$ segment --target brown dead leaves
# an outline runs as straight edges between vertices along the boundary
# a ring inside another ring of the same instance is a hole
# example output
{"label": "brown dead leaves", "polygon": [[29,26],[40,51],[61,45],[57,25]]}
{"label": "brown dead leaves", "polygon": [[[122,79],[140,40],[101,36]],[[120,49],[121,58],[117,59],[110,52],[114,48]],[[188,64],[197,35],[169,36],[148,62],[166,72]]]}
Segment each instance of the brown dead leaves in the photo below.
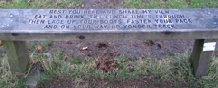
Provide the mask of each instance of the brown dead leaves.
{"label": "brown dead leaves", "polygon": [[83,47],[82,50],[87,50],[89,48],[87,47]]}
{"label": "brown dead leaves", "polygon": [[107,48],[109,45],[109,43],[105,41],[101,42],[99,42],[96,46],[99,48]]}
{"label": "brown dead leaves", "polygon": [[116,63],[113,59],[103,58],[99,58],[99,61],[96,62],[96,66],[98,70],[101,70],[105,72],[112,71],[114,71],[117,66],[116,67]]}
{"label": "brown dead leaves", "polygon": [[0,47],[3,45],[0,39]]}
{"label": "brown dead leaves", "polygon": [[39,44],[38,46],[38,52],[42,53],[43,51],[41,46]]}
{"label": "brown dead leaves", "polygon": [[80,6],[83,8],[86,6],[83,4]]}
{"label": "brown dead leaves", "polygon": [[115,71],[117,67],[117,63],[114,59],[114,55],[116,54],[116,51],[111,51],[109,50],[110,44],[108,42],[104,41],[102,42],[98,42],[96,45],[97,48],[98,46],[98,50],[102,50],[101,51],[97,53],[100,54],[98,58],[97,57],[97,61],[93,67],[96,69],[100,70],[104,72],[108,72]]}
{"label": "brown dead leaves", "polygon": [[73,44],[73,42],[71,41],[66,41],[66,44]]}

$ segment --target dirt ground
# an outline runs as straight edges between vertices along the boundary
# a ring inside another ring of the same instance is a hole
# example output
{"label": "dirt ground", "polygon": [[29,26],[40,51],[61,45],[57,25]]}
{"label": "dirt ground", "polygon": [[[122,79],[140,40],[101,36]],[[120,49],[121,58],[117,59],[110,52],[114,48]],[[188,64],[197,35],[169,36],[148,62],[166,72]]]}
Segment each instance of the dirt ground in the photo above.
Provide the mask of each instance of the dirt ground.
{"label": "dirt ground", "polygon": [[130,56],[134,59],[132,60],[148,58],[147,59],[157,58],[160,59],[166,56],[173,56],[175,52],[176,53],[182,53],[191,52],[193,46],[194,40],[128,40],[116,41],[110,40],[112,41],[72,41],[60,42],[56,42],[56,44],[52,45],[51,48],[55,48],[59,47],[59,48],[63,49],[63,51],[69,55],[74,57],[93,58],[98,58],[99,56],[103,56],[108,55],[112,58],[119,56]]}
{"label": "dirt ground", "polygon": [[[98,87],[107,88],[173,88],[170,82],[162,83],[158,83],[157,79],[159,78],[153,79],[152,79],[148,77],[148,78],[139,79],[126,81],[122,82],[121,81],[113,80],[113,82],[111,83],[106,80],[100,80],[95,83],[95,84],[90,85],[86,85],[86,83],[90,83],[91,84],[91,80],[85,80],[85,81],[78,84],[74,84],[76,83],[74,82],[79,80],[71,80],[73,79],[68,80],[58,79],[58,78],[53,80],[52,82],[47,85],[47,87],[52,88],[76,88],[76,86],[79,86],[83,88],[100,88]],[[186,85],[182,85],[181,87],[185,87],[187,88],[190,86]],[[46,88],[44,87],[39,87],[42,88]],[[154,83],[155,82],[157,83]]]}

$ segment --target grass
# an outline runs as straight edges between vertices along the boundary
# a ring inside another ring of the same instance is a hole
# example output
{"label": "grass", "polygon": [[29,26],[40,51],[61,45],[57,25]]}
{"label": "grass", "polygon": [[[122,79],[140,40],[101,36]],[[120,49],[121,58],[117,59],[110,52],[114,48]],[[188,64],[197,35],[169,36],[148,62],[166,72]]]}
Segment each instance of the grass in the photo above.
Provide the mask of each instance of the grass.
{"label": "grass", "polygon": [[81,3],[85,1],[83,0],[78,0],[80,1],[76,0],[3,0],[1,1],[0,2],[0,8],[9,9],[44,9],[48,8],[53,9],[57,8],[60,9],[64,9],[69,8],[73,6],[79,5],[79,6],[83,4]]}
{"label": "grass", "polygon": [[130,8],[135,9],[133,8],[142,9],[163,9],[161,8],[170,9],[182,9],[199,8],[218,8],[218,1],[216,0],[124,0],[126,4],[123,5],[124,8]]}
{"label": "grass", "polygon": [[29,49],[31,49],[29,50],[33,52],[37,47],[39,44],[42,48],[43,52],[48,52],[49,48],[48,50],[49,46],[51,46],[53,43],[53,41],[41,41],[37,43],[30,43],[28,46]]}
{"label": "grass", "polygon": [[[116,57],[115,59],[116,65],[115,69],[105,73],[97,69],[96,64],[97,60],[83,61],[79,59],[75,59],[71,58],[65,59],[63,53],[60,53],[61,51],[52,52],[54,60],[50,60],[43,56],[37,54],[33,54],[31,63],[37,63],[35,62],[41,63],[41,65],[44,69],[44,73],[41,73],[40,80],[40,86],[46,85],[56,77],[67,80],[68,79],[81,80],[73,84],[79,87],[83,87],[82,85],[78,85],[86,81],[87,80],[91,80],[91,82],[87,84],[90,85],[94,84],[100,80],[105,80],[109,83],[114,83],[114,80],[119,80],[121,83],[129,80],[136,79],[146,78],[150,77],[155,80],[153,84],[160,84],[164,85],[166,83],[172,83],[174,87],[180,87],[184,85],[188,85],[190,87],[217,87],[218,77],[218,58],[213,58],[210,65],[208,76],[199,77],[197,78],[193,76],[192,69],[189,62],[189,53],[181,54],[176,54],[174,58],[170,57],[161,59],[161,60],[156,59],[152,60],[140,60],[133,62],[125,58],[129,57]],[[20,87],[24,86],[22,82],[24,82],[25,78],[18,78],[12,75],[9,69],[9,65],[7,59],[7,55],[3,54],[4,58],[0,58],[0,72],[1,78],[0,80],[1,88],[8,87]],[[134,71],[130,72],[127,69],[129,64],[134,66]]]}
{"label": "grass", "polygon": [[[218,1],[216,0],[124,0],[124,2],[120,7],[120,8],[145,9],[159,9],[163,8],[168,9],[174,8],[172,9],[182,9],[199,8],[218,8]],[[0,8],[9,9],[45,9],[49,8],[56,9],[63,9],[70,8],[73,6],[77,6],[75,5],[81,6],[82,4],[85,0],[3,0],[1,1],[0,2]],[[110,8],[114,8],[114,5],[112,4],[111,3]]]}
{"label": "grass", "polygon": [[[44,72],[40,74],[40,84],[43,85],[53,80],[53,78],[58,77],[64,79],[72,79],[77,80],[72,84],[78,87],[84,87],[95,84],[100,80],[106,80],[110,83],[113,83],[115,79],[121,81],[120,85],[128,80],[134,79],[149,78],[151,77],[155,83],[158,84],[171,83],[173,87],[180,87],[186,85],[193,87],[217,87],[218,79],[218,58],[213,57],[209,66],[208,76],[199,77],[199,78],[194,77],[192,72],[192,68],[190,68],[189,57],[189,53],[181,54],[176,54],[174,58],[172,57],[165,58],[158,60],[159,59],[149,60],[140,60],[133,62],[129,60],[129,56],[122,57],[118,57],[114,58],[117,66],[115,69],[106,73],[101,71],[96,68],[96,64],[97,60],[83,61],[83,58],[70,58],[66,59],[63,52],[59,50],[54,50],[52,54],[54,59],[52,60],[47,59],[45,56],[35,53],[33,53],[31,63],[35,63],[39,62],[42,67],[44,68]],[[144,9],[163,9],[161,8],[170,9],[179,9],[202,8],[218,8],[218,0],[124,0],[124,3],[119,8]],[[0,8],[3,9],[48,9],[46,8],[60,9],[71,8],[72,6],[81,5],[85,0],[13,0],[13,2],[10,0],[0,0]],[[23,84],[26,78],[19,78],[11,74],[6,53],[0,53],[4,57],[0,57],[0,88],[11,87],[25,87]],[[46,42],[40,42],[36,45],[42,46],[44,51],[48,50],[46,47],[53,43],[50,41]],[[134,66],[134,71],[129,72],[127,68],[130,65]],[[33,51],[36,49],[34,44],[28,47]],[[84,85],[79,85],[87,80],[92,80]],[[116,5],[110,5],[111,9]],[[46,52],[51,52],[50,50]],[[156,79],[159,81],[154,81]]]}

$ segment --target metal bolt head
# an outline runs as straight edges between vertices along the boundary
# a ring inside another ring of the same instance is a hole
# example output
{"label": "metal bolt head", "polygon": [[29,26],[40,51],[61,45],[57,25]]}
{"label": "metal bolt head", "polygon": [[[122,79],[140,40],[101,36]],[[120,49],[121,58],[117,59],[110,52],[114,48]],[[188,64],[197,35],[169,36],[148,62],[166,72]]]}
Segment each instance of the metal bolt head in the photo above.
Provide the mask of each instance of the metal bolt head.
{"label": "metal bolt head", "polygon": [[11,17],[13,17],[12,13],[10,16]]}

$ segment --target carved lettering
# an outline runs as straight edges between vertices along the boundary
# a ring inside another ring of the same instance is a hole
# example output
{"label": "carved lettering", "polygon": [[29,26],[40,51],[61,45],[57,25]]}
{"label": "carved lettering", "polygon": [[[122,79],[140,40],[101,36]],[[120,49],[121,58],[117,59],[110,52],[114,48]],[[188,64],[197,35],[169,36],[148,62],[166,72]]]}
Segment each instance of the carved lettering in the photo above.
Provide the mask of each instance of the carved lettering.
{"label": "carved lettering", "polygon": [[57,25],[47,25],[43,28],[48,29],[56,29],[57,27]]}
{"label": "carved lettering", "polygon": [[159,25],[155,24],[154,27],[157,28],[173,28],[175,26],[172,24],[157,24]]}
{"label": "carved lettering", "polygon": [[61,29],[68,28],[69,28],[69,25],[61,25]]}
{"label": "carved lettering", "polygon": [[132,29],[137,28],[135,29],[140,28],[150,28],[150,25],[123,25],[124,28]]}
{"label": "carved lettering", "polygon": [[151,10],[142,10],[143,14],[150,14],[151,12]]}
{"label": "carved lettering", "polygon": [[35,18],[46,18],[46,15],[35,15]]}
{"label": "carved lettering", "polygon": [[121,26],[119,25],[112,25],[112,28],[119,28]]}
{"label": "carved lettering", "polygon": [[113,10],[105,10],[104,9],[103,14],[114,14],[116,12]]}
{"label": "carved lettering", "polygon": [[98,25],[94,28],[101,29],[106,29],[107,25]]}
{"label": "carved lettering", "polygon": [[67,20],[67,24],[74,24],[76,21],[77,20]]}
{"label": "carved lettering", "polygon": [[185,18],[184,15],[156,15],[156,18]]}
{"label": "carved lettering", "polygon": [[169,10],[154,10],[156,14],[169,14]]}
{"label": "carved lettering", "polygon": [[131,15],[133,19],[134,18],[151,18],[151,15]]}
{"label": "carved lettering", "polygon": [[34,20],[30,19],[29,22],[29,24],[44,24],[45,22],[45,20]]}
{"label": "carved lettering", "polygon": [[171,19],[155,19],[156,24],[157,23],[162,23],[160,24],[165,23],[172,23]]}
{"label": "carved lettering", "polygon": [[48,20],[48,24],[64,24],[64,20]]}
{"label": "carved lettering", "polygon": [[50,9],[49,14],[63,14],[67,11],[65,10],[51,10]]}
{"label": "carved lettering", "polygon": [[192,23],[191,19],[175,19],[176,21],[176,23]]}
{"label": "carved lettering", "polygon": [[60,15],[50,15],[49,18],[62,18],[62,16]]}
{"label": "carved lettering", "polygon": [[174,28],[183,27],[183,25],[191,25],[195,23],[196,23],[196,18],[193,17],[192,14],[183,13],[176,10],[162,9],[109,9],[61,9],[55,10],[46,10],[49,12],[43,13],[39,12],[31,18],[28,19],[26,23],[30,24],[36,24],[34,25],[40,24],[44,26],[41,28],[48,29],[53,29],[74,30],[81,30],[85,29],[90,31],[95,29],[96,30],[166,30]]}
{"label": "carved lettering", "polygon": [[90,29],[92,27],[89,25],[74,25],[74,28],[79,29]]}
{"label": "carved lettering", "polygon": [[139,11],[137,10],[119,10],[119,14],[139,14]]}
{"label": "carved lettering", "polygon": [[68,10],[69,14],[80,14],[80,10]]}
{"label": "carved lettering", "polygon": [[66,15],[65,19],[66,18],[84,18],[84,15]]}
{"label": "carved lettering", "polygon": [[86,10],[85,9],[84,14],[99,14],[99,11],[97,10]]}
{"label": "carved lettering", "polygon": [[131,19],[127,19],[127,23],[130,24],[146,24],[151,23],[151,20],[147,19],[137,19],[133,20]]}

